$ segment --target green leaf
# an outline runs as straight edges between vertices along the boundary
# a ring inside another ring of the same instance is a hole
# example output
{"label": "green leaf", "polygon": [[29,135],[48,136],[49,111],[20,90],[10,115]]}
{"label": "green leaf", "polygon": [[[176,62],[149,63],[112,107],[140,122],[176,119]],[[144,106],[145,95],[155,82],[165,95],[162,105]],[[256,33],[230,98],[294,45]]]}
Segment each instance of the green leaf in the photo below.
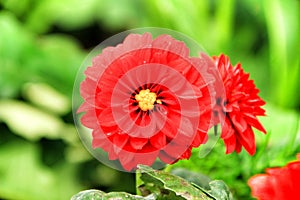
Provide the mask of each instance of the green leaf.
{"label": "green leaf", "polygon": [[212,180],[209,177],[200,173],[193,172],[188,170],[184,168],[174,168],[176,169],[172,169],[171,173],[175,175],[179,176],[190,182],[195,184],[206,190],[208,190],[210,189],[209,182]]}
{"label": "green leaf", "polygon": [[208,192],[214,197],[219,200],[231,200],[233,199],[232,195],[229,190],[229,189],[225,183],[223,181],[219,180],[214,180],[209,183],[211,189]]}
{"label": "green leaf", "polygon": [[106,193],[102,191],[98,190],[85,190],[87,191],[82,191],[72,197],[71,200],[123,200],[121,199],[130,200],[155,200],[155,196],[153,195],[147,196],[149,197],[143,197],[135,195],[130,194],[125,192],[114,192]]}
{"label": "green leaf", "polygon": [[59,118],[46,112],[44,112],[28,104],[24,103],[20,101],[12,100],[0,100],[0,121],[5,122],[12,131],[17,134],[29,140],[33,140],[35,141],[43,137],[54,139],[60,138],[61,131],[65,125],[63,121]]}
{"label": "green leaf", "polygon": [[182,168],[176,168],[172,170],[172,173],[177,175],[189,181],[192,185],[197,187],[198,188],[202,191],[203,191],[210,196],[213,197],[218,200],[229,200],[233,199],[231,192],[230,192],[228,187],[223,181],[219,180],[215,180],[211,181],[212,180],[208,177],[202,174],[194,172],[192,172],[186,169]]}
{"label": "green leaf", "polygon": [[203,188],[196,184],[193,183],[191,184],[198,188],[204,192],[208,195],[217,200],[233,200],[233,196],[228,187],[223,181],[219,180],[214,180],[210,182],[209,181],[209,185],[210,189],[208,190],[204,190]]}
{"label": "green leaf", "polygon": [[99,190],[84,190],[86,191],[82,191],[77,194],[73,196],[72,196],[71,200],[83,200],[102,199],[105,194],[105,193]]}
{"label": "green leaf", "polygon": [[181,199],[206,200],[213,199],[197,188],[192,185],[187,181],[182,178],[166,172],[162,171],[154,170],[148,166],[140,165],[138,167],[141,174],[141,178],[144,183],[144,185],[139,186],[143,194],[148,191],[148,192],[156,194],[158,197],[158,199]]}
{"label": "green leaf", "polygon": [[61,115],[65,114],[69,112],[71,108],[71,104],[70,100],[66,96],[59,92],[49,85],[44,83],[29,83],[25,85],[23,89],[23,93],[26,99],[38,106],[47,110],[55,114]]}

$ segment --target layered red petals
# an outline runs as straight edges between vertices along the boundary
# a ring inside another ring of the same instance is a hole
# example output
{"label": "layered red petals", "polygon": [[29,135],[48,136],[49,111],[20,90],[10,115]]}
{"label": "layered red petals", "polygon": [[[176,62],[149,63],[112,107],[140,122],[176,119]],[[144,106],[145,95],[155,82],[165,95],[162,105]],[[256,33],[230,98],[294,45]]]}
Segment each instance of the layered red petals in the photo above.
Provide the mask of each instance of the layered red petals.
{"label": "layered red petals", "polygon": [[281,168],[270,168],[266,170],[266,174],[259,174],[254,176],[249,179],[248,184],[252,190],[252,196],[257,198],[260,200],[276,200],[291,199],[295,199],[299,196],[300,180],[300,160],[298,157],[298,161],[290,162],[285,166]]}
{"label": "layered red petals", "polygon": [[[142,35],[132,34],[125,38],[124,42],[115,47],[109,47],[103,50],[93,61],[93,65],[85,71],[86,79],[82,82],[80,90],[85,101],[77,112],[86,112],[81,119],[83,125],[93,130],[93,148],[101,148],[107,152],[110,160],[118,159],[123,167],[127,170],[135,168],[137,164],[151,165],[158,158],[167,163],[172,163],[180,159],[186,159],[190,157],[192,147],[197,147],[207,141],[207,131],[211,125],[212,109],[211,95],[208,88],[214,83],[215,79],[208,69],[215,66],[205,54],[198,58],[189,58],[189,50],[183,42],[174,39],[168,35],[162,35],[153,40],[150,34],[146,33]],[[141,108],[136,96],[147,90],[155,95],[152,107]]]}
{"label": "layered red petals", "polygon": [[260,122],[258,121],[257,116],[265,116],[265,111],[261,108],[265,103],[258,95],[259,90],[256,87],[253,80],[249,80],[249,74],[245,73],[239,64],[233,67],[228,57],[222,54],[219,57],[215,56],[213,58],[222,78],[225,90],[226,96],[222,96],[222,91],[218,91],[217,86],[217,101],[214,112],[217,117],[215,124],[221,122],[222,126],[221,131],[222,129],[221,138],[223,139],[226,146],[226,154],[235,151],[240,153],[242,145],[251,156],[256,152],[255,142],[255,137],[252,128],[253,127],[266,134],[266,131]]}

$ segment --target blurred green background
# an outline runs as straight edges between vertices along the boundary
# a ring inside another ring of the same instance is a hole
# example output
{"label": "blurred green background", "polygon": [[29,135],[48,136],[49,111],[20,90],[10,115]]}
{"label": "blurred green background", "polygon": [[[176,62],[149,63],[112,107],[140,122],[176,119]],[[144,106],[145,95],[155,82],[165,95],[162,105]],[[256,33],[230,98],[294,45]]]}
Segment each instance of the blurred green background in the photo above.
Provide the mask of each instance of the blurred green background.
{"label": "blurred green background", "polygon": [[74,194],[84,189],[97,188],[106,191],[120,191],[135,192],[134,175],[113,170],[103,165],[89,155],[79,139],[73,123],[71,104],[72,89],[76,73],[85,57],[91,49],[110,36],[128,29],[153,26],[169,28],[183,33],[191,37],[204,47],[210,55],[218,55],[223,52],[228,55],[233,63],[241,62],[245,70],[249,72],[267,103],[265,107],[268,116],[261,120],[269,133],[265,136],[257,132],[257,154],[251,157],[246,153],[226,155],[224,146],[221,140],[207,157],[199,159],[195,150],[191,160],[178,162],[175,167],[184,167],[190,170],[208,175],[214,179],[222,179],[228,184],[236,199],[250,199],[250,190],[247,185],[248,178],[254,174],[263,172],[265,167],[282,166],[288,161],[295,159],[296,152],[300,152],[299,110],[300,106],[299,27],[299,0],[203,0],[84,0],[0,0],[0,199],[34,200],[39,199],[68,199]]}

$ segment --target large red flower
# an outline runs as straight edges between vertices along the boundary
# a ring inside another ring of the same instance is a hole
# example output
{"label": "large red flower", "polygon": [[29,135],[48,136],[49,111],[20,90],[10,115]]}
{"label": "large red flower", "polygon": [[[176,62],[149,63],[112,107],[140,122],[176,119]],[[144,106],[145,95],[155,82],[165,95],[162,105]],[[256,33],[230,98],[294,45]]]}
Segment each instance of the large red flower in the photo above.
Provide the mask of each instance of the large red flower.
{"label": "large red flower", "polygon": [[207,132],[212,114],[212,93],[210,88],[215,80],[212,74],[208,72],[208,68],[214,68],[214,63],[204,54],[199,58],[189,57],[189,50],[183,42],[174,39],[168,35],[162,35],[153,40],[149,32],[142,35],[131,34],[125,38],[124,42],[114,47],[106,47],[101,54],[94,58],[92,66],[85,70],[86,79],[82,82],[80,90],[84,101],[78,112],[86,112],[81,119],[82,124],[91,129],[93,138],[92,143],[93,148],[100,148],[106,151],[110,160],[119,160],[124,169],[129,170],[134,169],[137,164],[151,165],[158,158],[166,163],[172,163],[180,159],[186,159],[190,157],[191,149],[207,141]]}
{"label": "large red flower", "polygon": [[287,165],[281,168],[272,168],[266,169],[266,174],[259,174],[254,176],[249,179],[248,184],[252,190],[252,195],[260,200],[290,200],[299,198],[300,180],[300,154],[298,154],[298,160],[293,162],[288,163]]}
{"label": "large red flower", "polygon": [[[249,79],[249,74],[245,73],[241,67],[240,63],[233,67],[228,57],[222,54],[219,57],[213,56],[214,61],[217,66],[223,82],[225,90],[224,94],[220,89],[217,93],[216,105],[214,111],[216,119],[215,123],[221,122],[222,128],[221,138],[223,139],[226,146],[226,153],[230,153],[235,150],[238,154],[243,146],[248,153],[252,156],[256,151],[255,136],[251,127],[253,127],[265,133],[267,133],[257,118],[257,116],[264,116],[265,112],[263,108],[261,108],[265,103],[258,95],[259,91],[256,87],[253,81]],[[217,90],[220,87],[216,87]]]}

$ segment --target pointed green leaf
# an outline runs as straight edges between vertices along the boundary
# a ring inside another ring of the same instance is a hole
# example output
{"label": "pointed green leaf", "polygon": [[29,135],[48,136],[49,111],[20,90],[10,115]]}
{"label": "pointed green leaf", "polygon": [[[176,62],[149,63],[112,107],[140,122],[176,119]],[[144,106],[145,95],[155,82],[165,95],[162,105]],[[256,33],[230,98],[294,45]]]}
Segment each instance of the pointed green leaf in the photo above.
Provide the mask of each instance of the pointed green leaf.
{"label": "pointed green leaf", "polygon": [[219,200],[231,200],[233,199],[232,195],[229,190],[229,189],[225,183],[223,181],[219,180],[214,180],[209,183],[211,190],[209,192],[212,196]]}

